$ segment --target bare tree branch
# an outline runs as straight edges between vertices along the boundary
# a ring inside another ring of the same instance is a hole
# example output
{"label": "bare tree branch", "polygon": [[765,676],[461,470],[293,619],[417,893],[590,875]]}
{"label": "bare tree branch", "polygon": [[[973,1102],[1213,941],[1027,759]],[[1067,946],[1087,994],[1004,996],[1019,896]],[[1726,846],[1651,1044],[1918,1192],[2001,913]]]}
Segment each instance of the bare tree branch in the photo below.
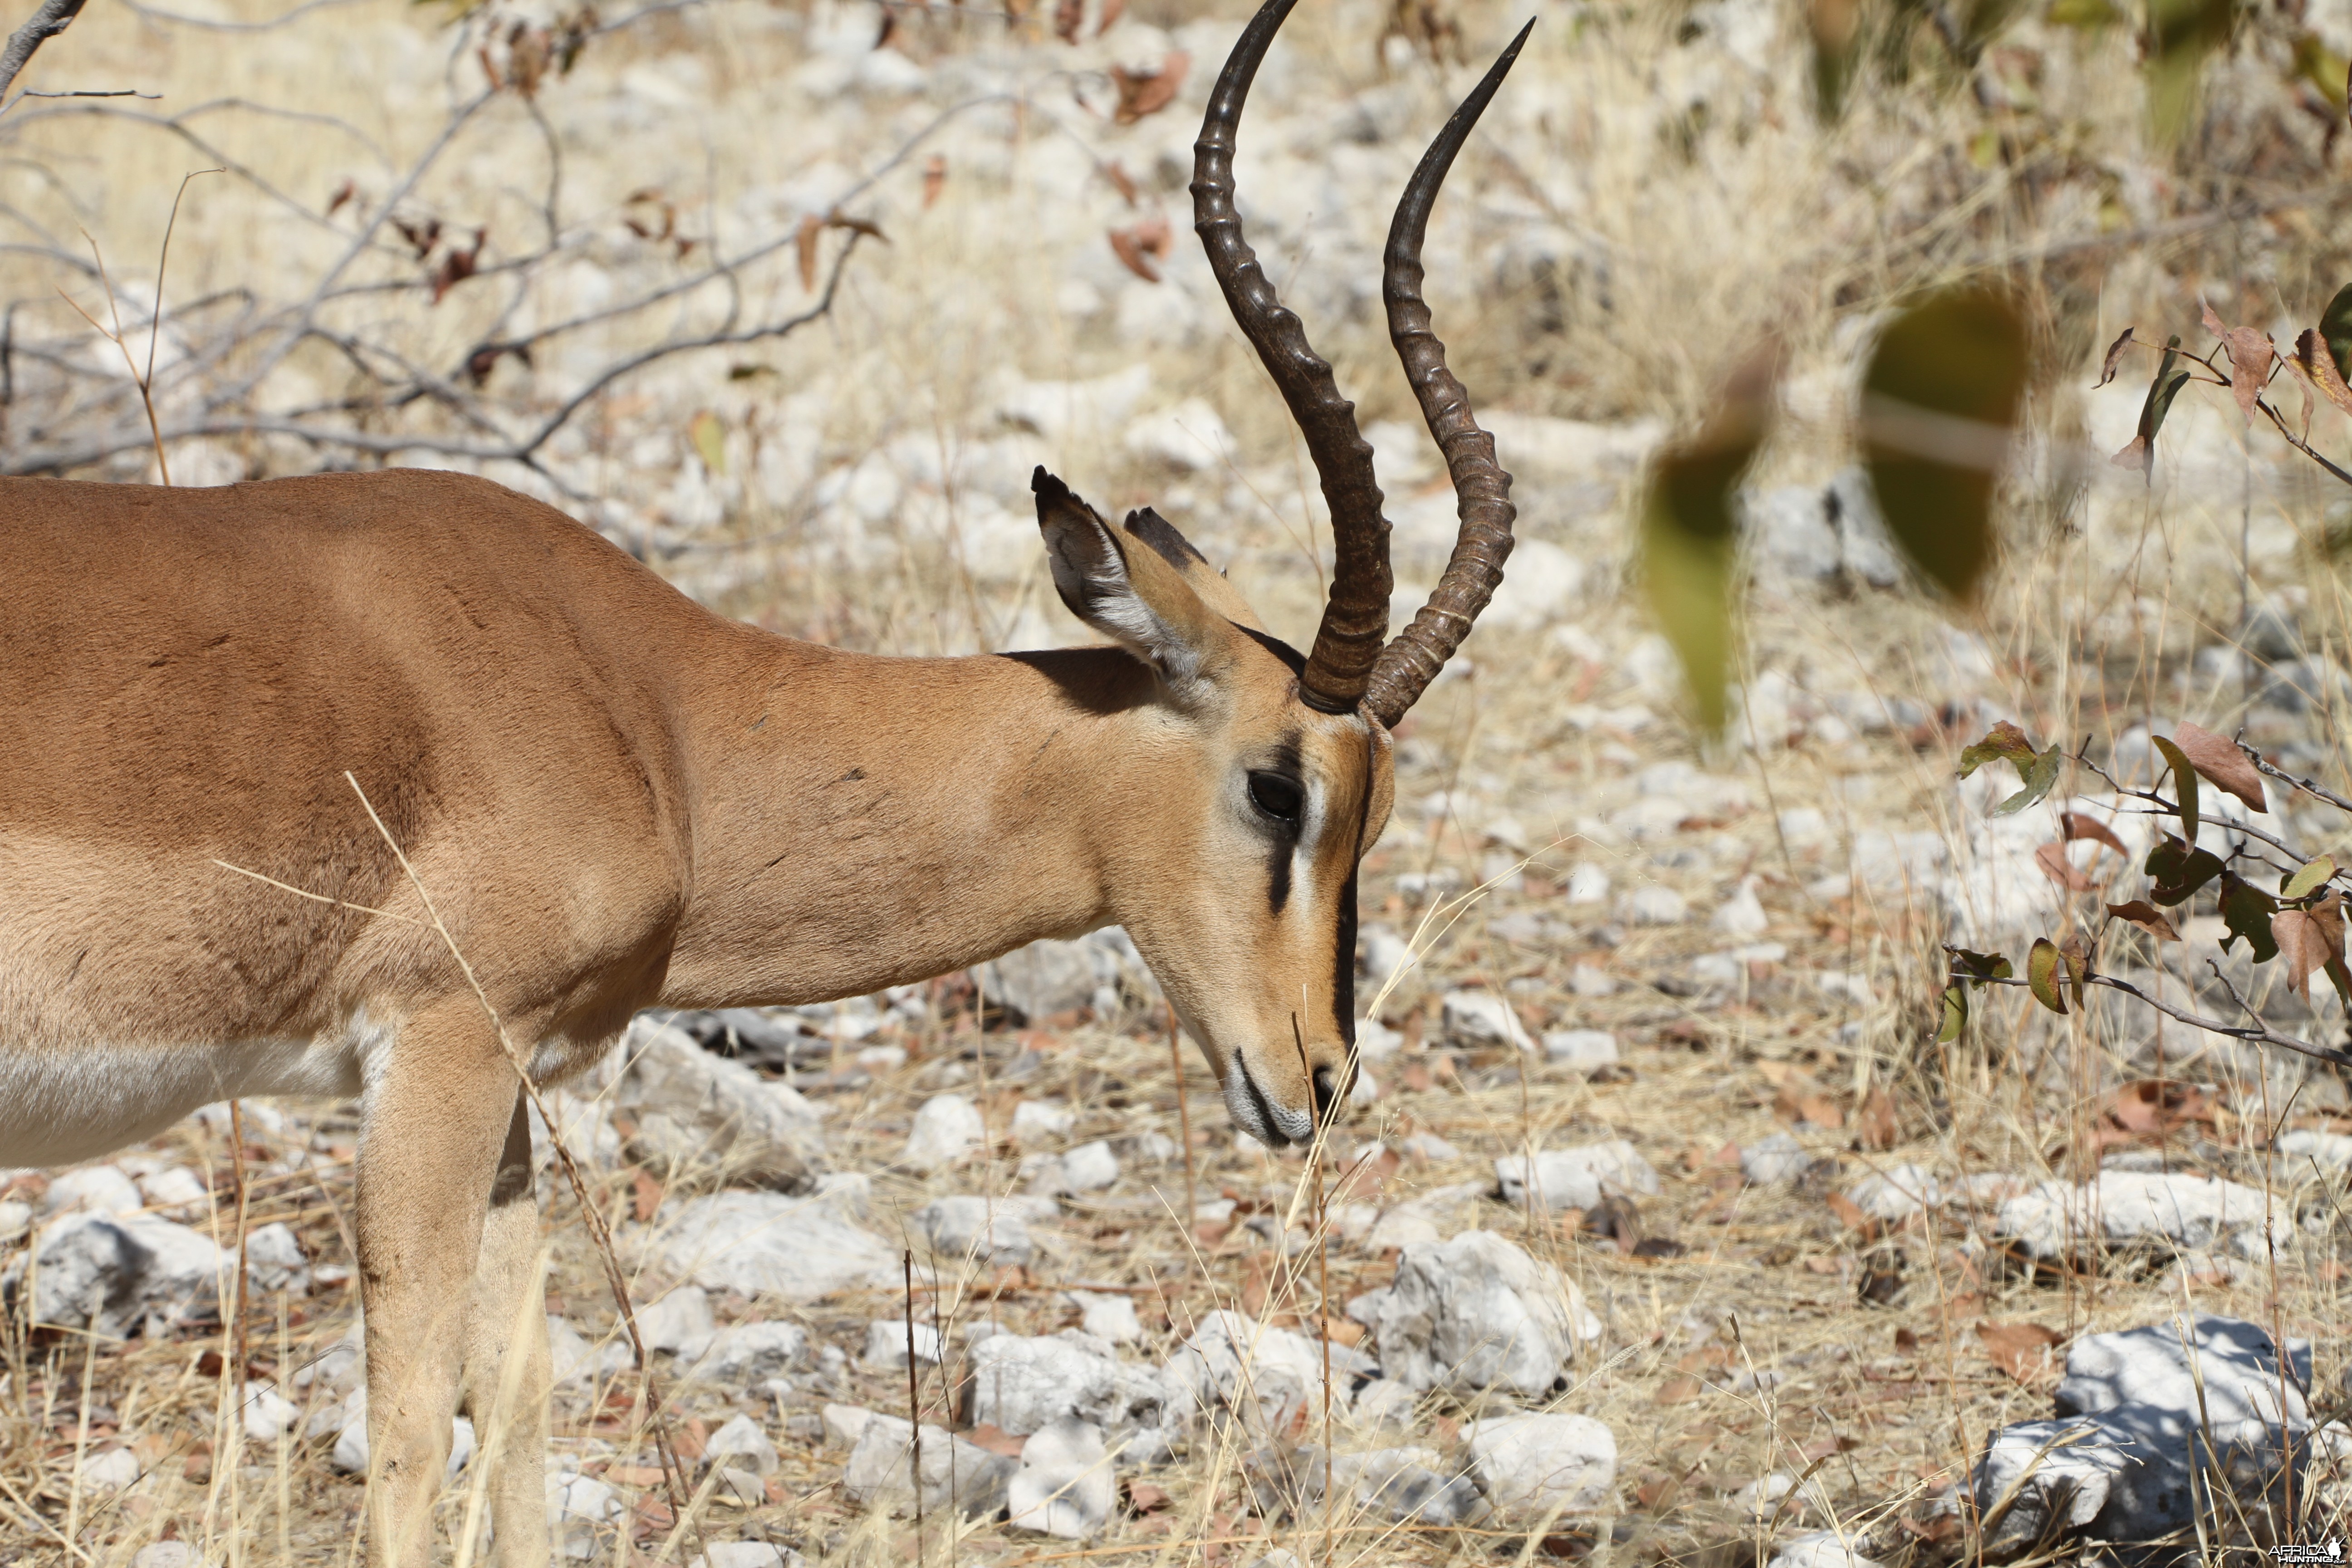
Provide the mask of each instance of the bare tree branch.
{"label": "bare tree branch", "polygon": [[[2191,1013],[2147,994],[2131,984],[2101,973],[2088,976],[2085,984],[2116,990],[2178,1021],[2207,1032],[2243,1041],[2272,1046],[2338,1066],[2352,1067],[2352,1052],[2317,1046],[2270,1028],[2220,973],[2217,965],[2215,972],[2233,998],[2256,1019],[2252,1025],[2233,1025]],[[2029,988],[2031,983],[2026,979],[1985,977],[1954,970],[1948,982]]]}
{"label": "bare tree branch", "polygon": [[272,30],[313,11],[354,3],[358,0],[306,0],[276,16],[258,21],[217,20],[173,12],[142,4],[137,0],[120,0],[125,8],[147,21],[220,32],[252,33]]}
{"label": "bare tree branch", "polygon": [[8,87],[44,42],[64,31],[81,12],[86,0],[45,0],[30,19],[16,30],[0,47],[0,107],[4,107]]}

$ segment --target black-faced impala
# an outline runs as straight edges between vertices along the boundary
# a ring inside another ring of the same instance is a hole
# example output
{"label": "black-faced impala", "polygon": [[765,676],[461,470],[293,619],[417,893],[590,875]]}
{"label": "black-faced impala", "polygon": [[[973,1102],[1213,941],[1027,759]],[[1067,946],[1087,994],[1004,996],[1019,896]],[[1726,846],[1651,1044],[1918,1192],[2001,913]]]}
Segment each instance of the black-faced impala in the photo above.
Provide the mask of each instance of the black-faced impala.
{"label": "black-faced impala", "polygon": [[488,1411],[504,1356],[521,1355],[520,1411],[488,1463],[498,1562],[542,1568],[548,1352],[538,1311],[530,1133],[511,1061],[416,889],[428,896],[538,1078],[556,1081],[602,1058],[639,1008],[801,1004],[859,994],[1116,921],[1126,928],[1213,1067],[1237,1124],[1271,1145],[1306,1140],[1350,1087],[1357,868],[1391,806],[1391,731],[1449,658],[1497,584],[1512,537],[1508,481],[1430,328],[1417,254],[1443,177],[1519,47],[1516,41],[1432,145],[1401,200],[1386,247],[1384,293],[1391,337],[1459,494],[1460,541],[1426,608],[1389,641],[1388,523],[1354,413],[1244,243],[1233,203],[1235,129],[1255,70],[1293,0],[1270,0],[1224,64],[1196,147],[1195,224],[1234,315],[1281,390],[1318,469],[1337,544],[1329,602],[1304,658],[1278,639],[1173,526],[1145,510],[1113,526],[1041,468],[1032,484],[1054,584],[1066,606],[1114,647],[953,658],[871,657],[788,640],[707,612],[586,527],[484,479],[417,470],[324,475],[198,489],[0,479],[0,1166],[64,1164],[150,1136],[205,1102],[264,1093],[360,1097],[356,1230],[366,1329],[372,1563],[423,1563],[455,1410]]}

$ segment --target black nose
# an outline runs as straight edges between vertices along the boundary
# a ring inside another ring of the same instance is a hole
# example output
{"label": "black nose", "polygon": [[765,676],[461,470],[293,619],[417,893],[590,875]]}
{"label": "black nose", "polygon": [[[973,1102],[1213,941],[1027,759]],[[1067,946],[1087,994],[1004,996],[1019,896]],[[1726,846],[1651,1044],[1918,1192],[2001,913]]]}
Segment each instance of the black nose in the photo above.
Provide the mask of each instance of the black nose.
{"label": "black nose", "polygon": [[1319,1123],[1330,1121],[1352,1081],[1353,1068],[1351,1063],[1342,1074],[1327,1066],[1317,1068],[1311,1075],[1316,1121]]}

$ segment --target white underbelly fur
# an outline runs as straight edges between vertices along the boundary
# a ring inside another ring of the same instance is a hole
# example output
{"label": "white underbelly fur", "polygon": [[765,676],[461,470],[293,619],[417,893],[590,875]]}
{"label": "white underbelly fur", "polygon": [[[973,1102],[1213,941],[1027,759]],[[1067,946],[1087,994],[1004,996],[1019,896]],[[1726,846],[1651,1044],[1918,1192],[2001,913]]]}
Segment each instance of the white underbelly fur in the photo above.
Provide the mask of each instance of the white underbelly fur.
{"label": "white underbelly fur", "polygon": [[95,1158],[150,1137],[206,1103],[258,1095],[347,1098],[362,1094],[377,1058],[394,1037],[391,1026],[372,1021],[362,1009],[344,1024],[312,1039],[258,1039],[207,1044],[163,1046],[92,1043],[36,1048],[0,1040],[0,1169],[53,1167]]}

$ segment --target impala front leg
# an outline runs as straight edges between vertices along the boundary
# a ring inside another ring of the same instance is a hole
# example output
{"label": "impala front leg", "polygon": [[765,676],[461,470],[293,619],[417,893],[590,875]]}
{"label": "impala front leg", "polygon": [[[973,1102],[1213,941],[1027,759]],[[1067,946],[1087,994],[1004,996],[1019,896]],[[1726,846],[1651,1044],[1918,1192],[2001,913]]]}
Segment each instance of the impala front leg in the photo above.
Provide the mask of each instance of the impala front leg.
{"label": "impala front leg", "polygon": [[476,999],[470,994],[431,1003],[404,1023],[365,1096],[357,1178],[356,1230],[364,1307],[371,1475],[367,1513],[369,1568],[429,1568],[433,1546],[433,1504],[444,1482],[462,1362],[471,1333],[485,1219],[514,1108],[514,1074]]}
{"label": "impala front leg", "polygon": [[498,1568],[543,1568],[549,1560],[544,1469],[548,1432],[551,1363],[540,1281],[539,1230],[527,1099],[518,1090],[503,1151],[499,1157],[480,1245],[463,1376],[462,1404],[480,1439],[480,1462],[489,1465],[488,1492]]}

